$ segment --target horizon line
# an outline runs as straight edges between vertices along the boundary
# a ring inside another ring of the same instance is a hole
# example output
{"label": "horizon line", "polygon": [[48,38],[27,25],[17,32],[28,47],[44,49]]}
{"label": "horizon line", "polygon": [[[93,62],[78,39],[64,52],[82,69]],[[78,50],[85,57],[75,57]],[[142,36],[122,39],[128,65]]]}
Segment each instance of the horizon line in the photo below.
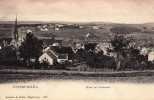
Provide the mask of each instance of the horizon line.
{"label": "horizon line", "polygon": [[[55,22],[53,23],[57,22],[60,23],[58,22],[67,23],[107,23],[120,24],[143,24],[150,23],[154,23],[154,22],[150,22],[138,23],[132,23],[122,22],[124,23],[118,22],[110,22],[96,21],[87,21],[83,22],[85,21],[78,22],[80,21],[75,22],[77,21],[72,22],[74,21],[30,21],[18,20],[18,22]],[[9,20],[7,21],[0,21],[1,22],[14,22],[14,20],[12,21],[13,20]]]}

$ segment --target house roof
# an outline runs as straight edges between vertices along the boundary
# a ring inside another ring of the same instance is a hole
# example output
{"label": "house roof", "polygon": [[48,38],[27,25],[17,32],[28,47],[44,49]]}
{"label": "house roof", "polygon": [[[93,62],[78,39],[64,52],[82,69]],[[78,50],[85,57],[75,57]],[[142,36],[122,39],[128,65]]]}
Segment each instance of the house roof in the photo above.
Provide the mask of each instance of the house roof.
{"label": "house roof", "polygon": [[50,51],[47,51],[46,53],[50,58],[55,60],[56,59],[57,59],[55,55]]}
{"label": "house roof", "polygon": [[149,54],[150,54],[154,53],[154,51],[152,49],[150,52],[149,50]]}
{"label": "house roof", "polygon": [[50,47],[50,50],[48,51],[50,51],[56,56],[60,55],[58,54],[60,53],[57,53],[53,47]]}
{"label": "house roof", "polygon": [[51,45],[53,46],[60,46],[60,44],[56,42]]}
{"label": "house roof", "polygon": [[67,59],[67,54],[60,54],[58,57],[58,59]]}

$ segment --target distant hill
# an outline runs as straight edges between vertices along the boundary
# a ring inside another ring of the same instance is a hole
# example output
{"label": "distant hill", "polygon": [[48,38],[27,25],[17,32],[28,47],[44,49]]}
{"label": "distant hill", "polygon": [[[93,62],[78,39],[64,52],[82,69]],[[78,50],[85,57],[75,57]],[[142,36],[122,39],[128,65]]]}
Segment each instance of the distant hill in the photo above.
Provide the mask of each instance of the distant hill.
{"label": "distant hill", "polygon": [[123,26],[119,27],[115,27],[110,30],[112,33],[121,34],[129,34],[133,32],[142,32],[142,30],[137,28],[130,27],[126,26]]}

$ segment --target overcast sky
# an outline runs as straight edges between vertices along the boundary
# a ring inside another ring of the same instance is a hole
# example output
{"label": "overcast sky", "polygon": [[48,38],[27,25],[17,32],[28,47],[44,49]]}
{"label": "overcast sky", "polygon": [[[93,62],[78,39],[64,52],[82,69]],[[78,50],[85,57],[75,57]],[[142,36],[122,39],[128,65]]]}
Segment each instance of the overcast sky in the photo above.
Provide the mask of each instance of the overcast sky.
{"label": "overcast sky", "polygon": [[16,13],[18,16],[18,20],[21,21],[59,21],[80,22],[106,22],[127,23],[139,23],[154,22],[154,0],[0,0],[0,21],[15,21],[15,17]]}

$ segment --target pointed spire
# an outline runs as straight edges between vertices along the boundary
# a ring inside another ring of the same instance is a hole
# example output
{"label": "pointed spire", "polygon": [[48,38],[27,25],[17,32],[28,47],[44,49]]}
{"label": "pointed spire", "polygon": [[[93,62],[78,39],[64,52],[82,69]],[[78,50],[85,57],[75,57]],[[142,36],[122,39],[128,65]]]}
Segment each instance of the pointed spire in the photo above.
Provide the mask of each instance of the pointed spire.
{"label": "pointed spire", "polygon": [[17,14],[16,16],[15,25],[14,34],[14,38],[16,41],[17,43],[18,39],[18,31],[17,27],[18,29],[17,24]]}

